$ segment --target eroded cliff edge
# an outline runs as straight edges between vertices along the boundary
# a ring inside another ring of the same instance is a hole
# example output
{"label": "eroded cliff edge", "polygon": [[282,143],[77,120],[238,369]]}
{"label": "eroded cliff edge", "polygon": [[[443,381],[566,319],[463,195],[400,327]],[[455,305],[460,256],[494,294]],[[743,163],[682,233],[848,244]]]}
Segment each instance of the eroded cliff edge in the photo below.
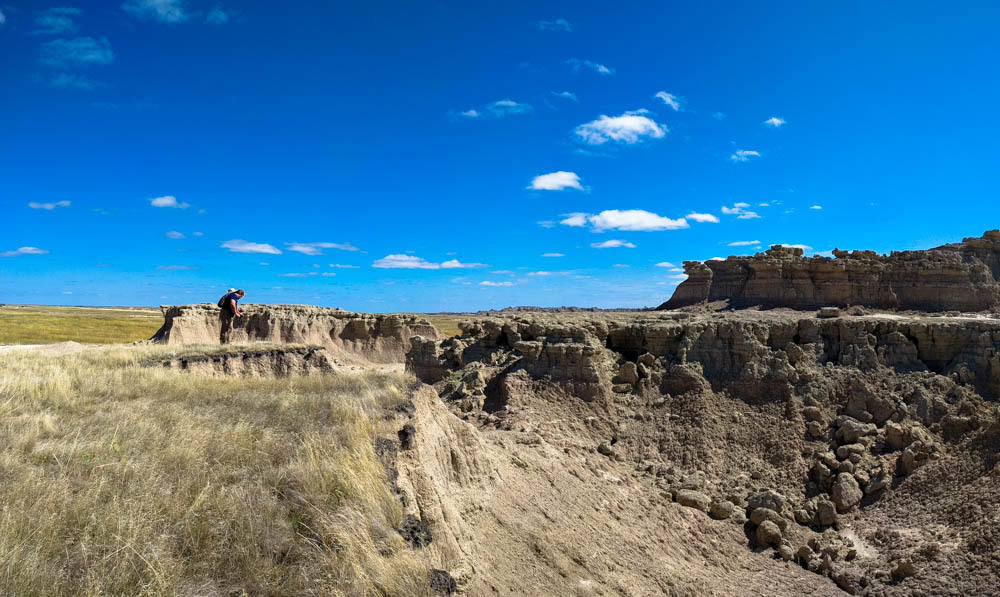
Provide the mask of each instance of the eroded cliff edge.
{"label": "eroded cliff edge", "polygon": [[945,245],[924,251],[895,251],[886,256],[870,251],[834,251],[834,257],[803,257],[802,249],[776,246],[750,257],[732,256],[724,260],[708,261],[686,261],[684,266],[688,279],[681,283],[670,300],[661,305],[658,309],[674,309],[703,302],[728,301],[729,307],[785,307],[799,309],[815,309],[825,306],[863,305],[877,308],[928,311],[984,311],[1000,307],[1000,230],[990,230],[981,237],[965,238],[962,242]]}
{"label": "eroded cliff edge", "polygon": [[[281,344],[296,344],[326,347],[335,356],[343,358],[358,358],[377,363],[402,362],[410,346],[410,339],[415,336],[439,338],[439,332],[428,320],[411,315],[390,315],[355,313],[341,310],[301,305],[261,305],[251,304],[241,308],[246,316],[236,321],[230,339],[230,343],[263,342]],[[209,304],[163,306],[164,324],[152,339],[156,343],[183,345],[188,344],[220,344],[221,331],[220,308]]]}
{"label": "eroded cliff edge", "polygon": [[487,436],[502,434],[560,456],[568,466],[579,464],[615,478],[625,475],[678,508],[704,512],[705,530],[717,528],[710,519],[732,521],[744,534],[748,554],[766,552],[826,577],[846,592],[869,595],[988,594],[1000,584],[1000,415],[996,401],[1000,388],[1000,321],[991,318],[876,315],[819,319],[812,315],[779,310],[692,315],[683,313],[537,315],[482,319],[463,324],[463,336],[442,341],[415,339],[406,366],[435,389],[443,401]]}

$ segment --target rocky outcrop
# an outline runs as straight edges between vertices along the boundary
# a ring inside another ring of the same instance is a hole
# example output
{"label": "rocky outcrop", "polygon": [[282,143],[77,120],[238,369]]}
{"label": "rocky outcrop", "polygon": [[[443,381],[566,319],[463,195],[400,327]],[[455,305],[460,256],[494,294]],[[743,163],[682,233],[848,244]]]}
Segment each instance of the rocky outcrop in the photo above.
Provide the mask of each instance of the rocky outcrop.
{"label": "rocky outcrop", "polygon": [[242,350],[238,352],[223,352],[187,355],[147,364],[151,366],[160,366],[177,370],[211,376],[274,377],[286,377],[296,375],[304,375],[333,371],[333,364],[322,347],[302,347],[254,350]]}
{"label": "rocky outcrop", "polygon": [[[410,347],[410,339],[417,335],[435,339],[439,337],[437,329],[426,320],[410,315],[386,315],[354,313],[341,310],[299,305],[252,305],[240,307],[245,317],[235,320],[229,339],[230,343],[263,342],[282,344],[302,344],[323,346],[339,357],[358,357],[371,362],[401,362]],[[213,305],[161,306],[164,316],[164,324],[152,339],[154,342],[172,345],[197,344],[221,344],[222,326],[219,308]]]}
{"label": "rocky outcrop", "polygon": [[871,251],[833,251],[833,257],[803,257],[802,249],[776,245],[751,257],[732,256],[727,259],[707,262],[689,261],[684,263],[687,279],[678,286],[672,298],[658,309],[673,309],[698,303],[727,300],[731,307],[759,306],[816,309],[826,306],[844,306],[861,305],[887,309],[909,309],[925,311],[981,311],[1000,307],[1000,230],[991,230],[980,237],[923,251],[902,251],[883,256]]}

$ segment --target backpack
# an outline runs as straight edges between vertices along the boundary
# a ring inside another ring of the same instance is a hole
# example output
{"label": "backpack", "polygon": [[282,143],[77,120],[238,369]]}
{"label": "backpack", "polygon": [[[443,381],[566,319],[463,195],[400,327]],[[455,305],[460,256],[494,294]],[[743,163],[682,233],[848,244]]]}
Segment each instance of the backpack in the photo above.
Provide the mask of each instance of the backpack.
{"label": "backpack", "polygon": [[217,305],[221,308],[226,309],[229,304],[229,298],[232,293],[226,293],[219,299]]}

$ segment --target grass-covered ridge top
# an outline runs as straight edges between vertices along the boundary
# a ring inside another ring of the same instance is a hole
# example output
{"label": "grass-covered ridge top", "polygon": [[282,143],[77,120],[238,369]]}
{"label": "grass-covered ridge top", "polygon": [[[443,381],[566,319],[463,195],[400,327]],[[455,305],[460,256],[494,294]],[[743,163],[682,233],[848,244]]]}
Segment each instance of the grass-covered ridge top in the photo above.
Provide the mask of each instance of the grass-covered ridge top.
{"label": "grass-covered ridge top", "polygon": [[0,583],[8,594],[230,594],[419,595],[427,593],[426,569],[395,532],[403,514],[372,447],[374,437],[393,432],[382,414],[407,399],[411,379],[399,374],[326,375],[254,380],[183,375],[167,369],[142,367],[142,363],[180,352],[163,347],[140,346],[93,350],[53,358],[19,350],[0,354],[0,468],[5,474],[0,489]]}

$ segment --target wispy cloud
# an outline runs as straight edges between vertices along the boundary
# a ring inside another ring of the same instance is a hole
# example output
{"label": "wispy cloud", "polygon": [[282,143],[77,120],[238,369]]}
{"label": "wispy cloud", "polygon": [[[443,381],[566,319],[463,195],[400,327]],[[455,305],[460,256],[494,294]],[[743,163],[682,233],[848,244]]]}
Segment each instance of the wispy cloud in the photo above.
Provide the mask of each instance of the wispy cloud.
{"label": "wispy cloud", "polygon": [[193,270],[200,269],[196,266],[184,265],[160,265],[155,268],[159,270],[170,271]]}
{"label": "wispy cloud", "polygon": [[726,116],[727,115],[721,112],[716,112],[712,114],[712,118],[716,119],[717,120],[721,120],[725,118]]}
{"label": "wispy cloud", "polygon": [[559,171],[535,176],[530,184],[527,188],[533,190],[563,190],[567,188],[573,188],[579,190],[584,190],[580,182],[579,176],[575,172]]}
{"label": "wispy cloud", "polygon": [[751,206],[747,203],[743,202],[736,202],[732,207],[722,206],[721,208],[721,212],[726,215],[736,215],[738,219],[755,219],[761,217],[756,212],[745,209]]}
{"label": "wispy cloud", "polygon": [[621,240],[609,240],[596,243],[591,243],[591,247],[596,249],[615,248],[636,248],[637,246],[633,243]]}
{"label": "wispy cloud", "polygon": [[510,281],[495,282],[491,281],[483,281],[479,283],[481,286],[494,287],[507,287],[514,286],[514,283]]}
{"label": "wispy cloud", "polygon": [[42,44],[41,49],[40,61],[43,65],[62,68],[78,66],[103,65],[110,64],[114,59],[114,55],[107,38],[78,37],[70,39],[56,39]]}
{"label": "wispy cloud", "polygon": [[4,25],[6,22],[6,18],[5,14],[1,11],[0,12],[0,26]]}
{"label": "wispy cloud", "polygon": [[191,15],[186,11],[183,0],[127,0],[120,6],[124,11],[141,20],[153,20],[166,23],[179,23],[188,20]]}
{"label": "wispy cloud", "polygon": [[276,274],[280,277],[304,278],[313,276],[317,276],[318,274],[317,272],[313,272],[299,273],[294,272],[292,273],[282,273]]}
{"label": "wispy cloud", "polygon": [[561,253],[543,253],[540,257],[547,258],[558,258],[565,257],[565,255]]}
{"label": "wispy cloud", "polygon": [[154,207],[163,208],[172,208],[185,209],[191,206],[190,204],[177,201],[176,197],[167,195],[169,196],[156,197],[149,200],[151,205]]}
{"label": "wispy cloud", "polygon": [[786,121],[776,116],[772,116],[772,117],[764,121],[763,125],[771,127],[776,128],[783,126],[786,122]]}
{"label": "wispy cloud", "polygon": [[42,35],[56,35],[77,33],[78,25],[75,20],[81,13],[80,9],[69,7],[55,7],[41,11],[35,19],[35,24],[39,27],[31,33]]}
{"label": "wispy cloud", "polygon": [[661,100],[675,111],[679,111],[681,107],[681,98],[665,91],[658,91],[654,97]]}
{"label": "wispy cloud", "polygon": [[760,153],[754,150],[746,150],[740,149],[731,154],[730,159],[736,162],[746,162],[755,157],[760,157]]}
{"label": "wispy cloud", "polygon": [[808,245],[802,244],[795,244],[779,243],[781,247],[802,249],[804,251],[812,251],[812,247]]}
{"label": "wispy cloud", "polygon": [[644,210],[606,210],[597,214],[577,213],[566,214],[561,224],[573,227],[583,227],[589,224],[597,232],[608,230],[635,231],[657,231],[689,228],[689,224],[684,218],[672,219]]}
{"label": "wispy cloud", "polygon": [[240,239],[236,239],[223,242],[220,247],[228,249],[232,252],[241,253],[254,253],[277,254],[281,254],[281,251],[272,245],[265,243],[259,243],[251,242]]}
{"label": "wispy cloud", "polygon": [[15,250],[0,252],[0,257],[14,257],[24,255],[40,255],[49,253],[50,251],[30,246],[24,246]]}
{"label": "wispy cloud", "polygon": [[205,20],[206,23],[220,25],[229,22],[231,18],[230,14],[223,10],[220,6],[216,6],[206,15]]}
{"label": "wispy cloud", "polygon": [[813,205],[808,209],[815,210],[821,210],[823,209],[821,205]]}
{"label": "wispy cloud", "polygon": [[578,98],[576,94],[568,91],[557,92],[553,91],[552,94],[557,97],[575,102],[578,102]]}
{"label": "wispy cloud", "polygon": [[182,239],[186,238],[184,234],[180,232],[176,231],[168,231],[165,236],[168,238],[173,239]]}
{"label": "wispy cloud", "polygon": [[551,21],[545,20],[536,21],[536,26],[541,30],[548,30],[569,32],[572,31],[571,24],[565,19],[559,18]]}
{"label": "wispy cloud", "polygon": [[598,119],[578,126],[574,131],[579,140],[590,145],[601,145],[610,141],[623,144],[634,144],[648,138],[658,139],[664,137],[668,131],[666,125],[658,123],[646,116],[649,111],[643,109],[628,112],[612,117],[602,114]]}
{"label": "wispy cloud", "polygon": [[317,242],[305,243],[294,242],[292,243],[285,243],[287,250],[300,253],[307,255],[322,255],[324,249],[333,249],[354,252],[361,250],[350,243]]}
{"label": "wispy cloud", "polygon": [[329,267],[333,268],[344,269],[358,269],[361,267],[357,265],[343,264],[329,264]]}
{"label": "wispy cloud", "polygon": [[499,118],[510,115],[525,114],[531,112],[533,108],[530,104],[518,102],[510,99],[502,99],[490,103],[480,109],[475,108],[463,111],[458,114],[465,119],[476,119],[488,117]]}
{"label": "wispy cloud", "polygon": [[661,262],[654,264],[654,267],[670,268],[674,268],[675,266],[673,263],[664,261],[665,262]]}
{"label": "wispy cloud", "polygon": [[734,247],[752,246],[761,244],[759,240],[751,240],[747,241],[734,241],[727,244],[727,246]]}
{"label": "wispy cloud", "polygon": [[38,209],[50,211],[58,207],[68,207],[71,205],[71,201],[66,200],[56,202],[48,203],[29,202],[28,207],[32,209]]}
{"label": "wispy cloud", "polygon": [[575,58],[571,58],[565,62],[571,66],[574,72],[578,72],[582,69],[586,68],[602,75],[609,75],[614,74],[615,70],[605,65],[589,60],[583,60]]}
{"label": "wispy cloud", "polygon": [[546,277],[551,276],[554,274],[552,272],[548,271],[537,271],[533,272],[529,272],[527,275],[529,276],[536,277]]}
{"label": "wispy cloud", "polygon": [[543,220],[545,221],[538,221],[537,223],[540,227],[549,229],[555,227],[556,223],[556,222],[548,220]]}
{"label": "wispy cloud", "polygon": [[630,268],[631,266],[627,264],[621,264],[617,263],[612,265],[614,266],[612,267],[624,269],[625,268]]}
{"label": "wispy cloud", "polygon": [[720,221],[718,217],[712,214],[692,212],[685,217],[699,223],[719,223]]}
{"label": "wispy cloud", "polygon": [[58,88],[72,88],[90,90],[101,84],[83,75],[72,73],[64,73],[55,74],[49,81],[49,85]]}
{"label": "wispy cloud", "polygon": [[402,254],[391,254],[372,263],[372,267],[384,269],[426,269],[430,270],[447,269],[470,269],[487,267],[487,264],[477,263],[463,263],[455,259],[446,261],[441,263],[431,262],[417,256]]}

